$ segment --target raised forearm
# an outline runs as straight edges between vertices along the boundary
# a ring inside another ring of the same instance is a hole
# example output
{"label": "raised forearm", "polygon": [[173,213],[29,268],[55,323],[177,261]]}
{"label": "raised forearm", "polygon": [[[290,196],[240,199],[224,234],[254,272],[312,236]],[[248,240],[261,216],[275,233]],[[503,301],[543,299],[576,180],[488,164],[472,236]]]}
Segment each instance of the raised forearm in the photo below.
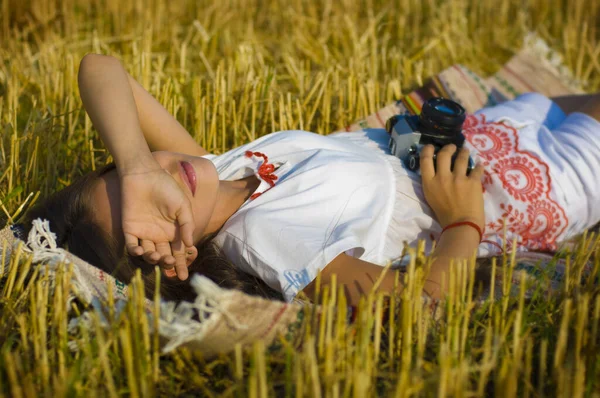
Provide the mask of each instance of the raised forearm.
{"label": "raised forearm", "polygon": [[152,157],[141,128],[134,97],[128,79],[128,75],[118,60],[114,58],[89,54],[81,62],[78,78],[81,99],[87,112],[105,144],[113,157],[119,173],[128,172],[135,172],[139,170],[159,167]]}
{"label": "raised forearm", "polygon": [[139,83],[130,75],[126,72],[132,90],[136,105],[142,131],[151,151],[155,151],[166,150],[200,156],[209,153],[197,143],[183,126]]}

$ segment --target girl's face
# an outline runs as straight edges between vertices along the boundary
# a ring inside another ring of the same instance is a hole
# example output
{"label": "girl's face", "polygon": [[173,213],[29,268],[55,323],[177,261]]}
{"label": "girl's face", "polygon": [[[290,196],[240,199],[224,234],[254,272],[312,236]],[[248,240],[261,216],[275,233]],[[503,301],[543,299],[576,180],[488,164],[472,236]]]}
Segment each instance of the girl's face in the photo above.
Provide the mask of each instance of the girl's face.
{"label": "girl's face", "polygon": [[[213,214],[219,189],[219,178],[215,167],[211,161],[205,158],[164,151],[152,152],[154,158],[162,168],[169,172],[179,185],[190,201],[196,224],[194,235],[194,243],[200,241]],[[91,197],[95,220],[99,226],[116,239],[119,246],[124,245],[124,237],[121,220],[121,202],[120,183],[116,169],[111,170],[100,176],[99,181],[92,189]],[[193,179],[195,173],[195,188],[193,194],[188,181]],[[185,169],[192,177],[186,179]]]}

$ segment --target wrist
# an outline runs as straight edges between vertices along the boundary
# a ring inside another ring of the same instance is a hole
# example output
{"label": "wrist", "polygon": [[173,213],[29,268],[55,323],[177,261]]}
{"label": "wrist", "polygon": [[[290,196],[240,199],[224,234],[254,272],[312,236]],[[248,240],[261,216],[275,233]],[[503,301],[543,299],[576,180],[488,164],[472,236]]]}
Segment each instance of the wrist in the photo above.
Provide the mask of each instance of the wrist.
{"label": "wrist", "polygon": [[471,228],[477,232],[479,237],[479,242],[483,241],[483,234],[484,230],[479,223],[469,220],[464,220],[460,221],[457,221],[449,224],[444,227],[441,234],[443,234],[450,230],[463,227],[467,227]]}
{"label": "wrist", "polygon": [[485,223],[483,217],[473,216],[465,216],[461,217],[457,217],[439,218],[440,225],[444,228],[452,224],[455,224],[461,222],[472,222],[478,226],[483,229]]}
{"label": "wrist", "polygon": [[440,237],[437,245],[447,242],[462,242],[467,243],[471,246],[478,246],[480,242],[480,236],[478,230],[468,225],[461,225],[445,230],[444,232]]}

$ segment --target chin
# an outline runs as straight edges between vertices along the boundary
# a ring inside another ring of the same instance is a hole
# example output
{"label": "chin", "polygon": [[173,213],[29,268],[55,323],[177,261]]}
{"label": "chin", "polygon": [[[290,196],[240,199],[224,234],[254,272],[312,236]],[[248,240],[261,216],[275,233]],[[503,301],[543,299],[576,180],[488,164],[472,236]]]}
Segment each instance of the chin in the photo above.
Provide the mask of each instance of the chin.
{"label": "chin", "polygon": [[216,168],[214,164],[210,160],[202,158],[202,161],[200,167],[198,179],[205,188],[209,190],[211,185],[216,194],[219,184],[219,176]]}

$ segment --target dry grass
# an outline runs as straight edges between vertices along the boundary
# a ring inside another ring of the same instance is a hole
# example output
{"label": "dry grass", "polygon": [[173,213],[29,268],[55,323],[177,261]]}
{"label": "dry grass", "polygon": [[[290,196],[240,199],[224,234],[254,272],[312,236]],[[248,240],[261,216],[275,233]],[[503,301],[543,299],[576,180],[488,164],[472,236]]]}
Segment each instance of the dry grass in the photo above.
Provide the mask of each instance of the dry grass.
{"label": "dry grass", "polygon": [[[119,56],[129,71],[165,105],[204,147],[217,154],[276,130],[299,128],[325,134],[365,116],[421,84],[426,77],[459,62],[484,75],[492,73],[518,49],[526,32],[535,31],[563,56],[565,64],[590,92],[600,90],[600,4],[595,0],[412,0],[384,1],[223,0],[217,1],[115,0],[0,0],[0,208],[9,222],[17,221],[29,204],[69,184],[82,173],[106,163],[108,156],[81,105],[76,82],[78,62],[87,51]],[[369,297],[365,305],[378,311],[362,311],[356,326],[344,325],[342,295],[326,299],[324,322],[307,324],[301,350],[295,350],[286,339],[269,348],[261,344],[210,361],[183,349],[165,357],[158,354],[157,341],[141,314],[139,295],[132,299],[125,317],[115,320],[111,331],[95,327],[79,336],[67,333],[66,297],[69,287],[61,277],[53,295],[27,259],[12,258],[17,266],[0,276],[0,394],[8,396],[224,395],[229,396],[363,396],[368,394],[480,396],[493,393],[503,396],[598,396],[600,389],[600,298],[595,280],[600,262],[598,239],[583,241],[561,292],[553,298],[540,288],[530,300],[522,294],[475,307],[465,293],[473,284],[468,272],[455,273],[456,286],[443,319],[436,323],[414,303],[418,288],[407,289],[402,301],[394,301],[390,326],[377,323],[382,298]],[[596,253],[593,275],[578,282],[584,256]],[[82,342],[83,350],[73,355],[68,347],[74,341]],[[511,261],[505,260],[506,275],[510,275]]]}

